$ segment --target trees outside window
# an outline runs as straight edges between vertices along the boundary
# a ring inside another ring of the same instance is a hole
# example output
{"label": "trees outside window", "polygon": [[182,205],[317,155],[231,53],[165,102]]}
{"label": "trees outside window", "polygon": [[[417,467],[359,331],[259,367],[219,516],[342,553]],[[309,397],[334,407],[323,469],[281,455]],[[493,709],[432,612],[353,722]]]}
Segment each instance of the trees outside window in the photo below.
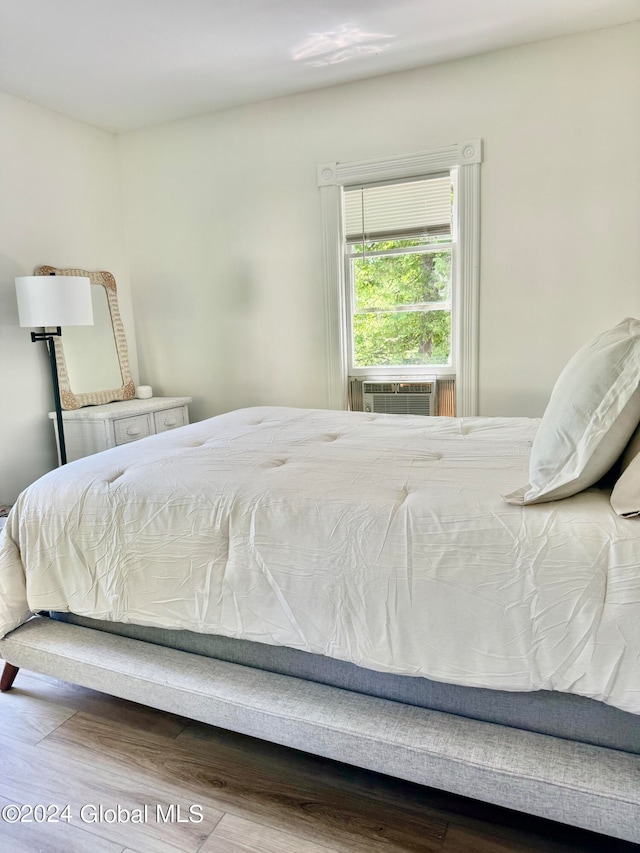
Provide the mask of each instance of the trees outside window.
{"label": "trees outside window", "polygon": [[363,247],[357,244],[350,256],[351,279],[353,290],[353,367],[424,365],[447,365],[451,364],[452,258],[451,247],[404,253],[402,249],[415,246],[415,241],[383,241],[365,244],[366,257],[359,257]]}

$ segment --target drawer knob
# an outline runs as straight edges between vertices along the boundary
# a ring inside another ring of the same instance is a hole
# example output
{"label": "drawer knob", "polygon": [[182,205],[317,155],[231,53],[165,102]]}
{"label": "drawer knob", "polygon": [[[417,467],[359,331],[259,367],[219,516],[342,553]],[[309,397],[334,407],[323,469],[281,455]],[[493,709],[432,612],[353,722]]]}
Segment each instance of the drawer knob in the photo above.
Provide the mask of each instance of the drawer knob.
{"label": "drawer knob", "polygon": [[176,422],[177,422],[175,418],[167,418],[165,419],[164,420],[164,425],[167,426],[172,426],[176,424]]}
{"label": "drawer knob", "polygon": [[127,435],[134,436],[139,435],[141,431],[142,430],[138,427],[130,427],[127,431]]}

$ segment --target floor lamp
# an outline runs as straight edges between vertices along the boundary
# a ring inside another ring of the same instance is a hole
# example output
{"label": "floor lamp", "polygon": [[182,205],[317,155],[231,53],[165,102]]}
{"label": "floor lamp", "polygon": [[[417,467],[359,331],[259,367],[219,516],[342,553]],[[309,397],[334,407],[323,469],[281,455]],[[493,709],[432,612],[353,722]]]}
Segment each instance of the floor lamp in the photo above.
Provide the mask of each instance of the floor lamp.
{"label": "floor lamp", "polygon": [[62,327],[73,325],[93,325],[93,316],[90,278],[81,276],[51,275],[53,276],[24,276],[15,278],[18,307],[19,321],[21,327],[44,327],[42,332],[31,332],[31,342],[47,341],[51,369],[58,433],[60,460],[63,465],[67,462],[60,392],[55,351],[55,337],[62,335]]}

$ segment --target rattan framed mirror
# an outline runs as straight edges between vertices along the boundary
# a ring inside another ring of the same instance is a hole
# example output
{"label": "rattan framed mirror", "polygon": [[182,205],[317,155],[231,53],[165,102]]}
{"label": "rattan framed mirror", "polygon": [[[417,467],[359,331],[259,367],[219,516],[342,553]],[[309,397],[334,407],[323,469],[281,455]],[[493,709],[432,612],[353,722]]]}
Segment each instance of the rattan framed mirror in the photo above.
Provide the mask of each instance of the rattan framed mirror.
{"label": "rattan framed mirror", "polygon": [[94,311],[94,326],[63,328],[63,335],[54,339],[62,408],[68,410],[117,401],[133,399],[135,395],[135,387],[130,370],[126,338],[119,310],[115,277],[109,272],[62,268],[44,265],[35,270],[36,275],[73,275],[89,277],[92,285],[92,299]]}

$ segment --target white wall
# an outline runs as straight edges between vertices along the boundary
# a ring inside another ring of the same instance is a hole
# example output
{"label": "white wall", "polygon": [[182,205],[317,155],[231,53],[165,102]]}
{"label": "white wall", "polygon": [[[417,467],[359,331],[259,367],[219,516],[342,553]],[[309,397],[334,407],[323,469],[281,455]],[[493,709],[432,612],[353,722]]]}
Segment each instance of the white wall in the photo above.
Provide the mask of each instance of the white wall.
{"label": "white wall", "polygon": [[56,464],[52,425],[46,415],[53,407],[50,370],[45,344],[31,344],[30,330],[18,327],[14,276],[31,274],[41,264],[112,271],[118,281],[120,302],[135,366],[135,348],[127,267],[125,261],[115,136],[0,92],[0,301],[0,503],[11,503],[22,489]]}
{"label": "white wall", "polygon": [[124,135],[119,141],[141,376],[161,393],[194,395],[193,415],[203,417],[238,406],[264,403],[311,406],[326,405],[320,211],[315,165],[406,153],[475,137],[483,138],[480,352],[480,413],[488,415],[541,415],[556,376],[571,353],[593,334],[629,315],[640,316],[640,109],[640,25],[635,24],[491,53],[487,55],[263,103]]}

